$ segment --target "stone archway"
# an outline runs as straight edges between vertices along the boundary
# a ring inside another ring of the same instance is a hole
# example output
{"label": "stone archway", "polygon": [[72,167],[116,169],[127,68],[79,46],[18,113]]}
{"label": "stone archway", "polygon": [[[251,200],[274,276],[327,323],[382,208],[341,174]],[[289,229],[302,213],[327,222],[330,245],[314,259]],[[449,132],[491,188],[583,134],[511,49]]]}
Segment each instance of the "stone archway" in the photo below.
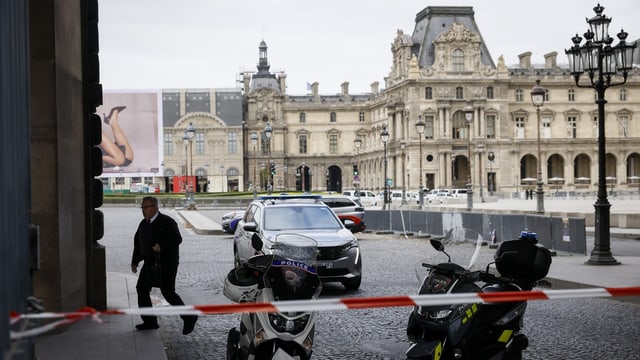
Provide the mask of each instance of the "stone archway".
{"label": "stone archway", "polygon": [[296,168],[296,191],[301,191],[305,192],[310,191],[311,187],[310,178],[310,168],[304,163]]}
{"label": "stone archway", "polygon": [[342,193],[342,171],[340,167],[335,165],[327,167],[326,177],[327,187],[327,191],[337,192]]}

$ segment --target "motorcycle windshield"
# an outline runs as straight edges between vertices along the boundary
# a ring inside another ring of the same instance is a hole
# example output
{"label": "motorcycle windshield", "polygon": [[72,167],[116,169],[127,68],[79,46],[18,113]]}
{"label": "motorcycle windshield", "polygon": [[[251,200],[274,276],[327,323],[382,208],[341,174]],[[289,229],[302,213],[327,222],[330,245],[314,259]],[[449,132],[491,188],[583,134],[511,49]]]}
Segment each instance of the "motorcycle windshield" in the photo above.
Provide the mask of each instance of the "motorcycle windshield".
{"label": "motorcycle windshield", "polygon": [[[416,266],[417,276],[420,281],[424,278],[425,274],[429,269],[422,266],[422,263],[436,265],[450,262],[456,264],[465,269],[472,271],[482,269],[482,263],[480,262],[482,245],[486,243],[482,235],[471,229],[455,227],[445,231],[444,237],[440,240],[444,251],[439,251],[432,247],[428,248],[426,257]],[[483,259],[486,265],[486,259]]]}
{"label": "motorcycle windshield", "polygon": [[451,260],[468,270],[474,270],[479,257],[482,245],[486,243],[482,235],[475,230],[464,228],[456,227],[446,231],[442,242],[446,251],[451,256]]}
{"label": "motorcycle windshield", "polygon": [[315,261],[318,253],[316,241],[308,237],[297,234],[280,234],[276,236],[274,243],[271,248],[273,258],[270,267],[265,274],[264,279],[265,287],[270,288],[273,294],[274,300],[285,300],[308,299],[317,298],[321,290],[321,282],[316,270],[311,264]]}

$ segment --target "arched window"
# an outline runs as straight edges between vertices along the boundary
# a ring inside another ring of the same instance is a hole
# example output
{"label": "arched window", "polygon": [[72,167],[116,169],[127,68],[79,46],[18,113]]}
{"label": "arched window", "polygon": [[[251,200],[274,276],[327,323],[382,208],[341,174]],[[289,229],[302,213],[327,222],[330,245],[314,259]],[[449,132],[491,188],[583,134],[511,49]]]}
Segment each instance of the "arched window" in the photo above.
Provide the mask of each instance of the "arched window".
{"label": "arched window", "polygon": [[330,122],[336,122],[336,121],[337,115],[336,117],[336,112],[331,112],[330,115]]}
{"label": "arched window", "polygon": [[302,112],[300,113],[299,114],[299,122],[301,123],[305,123],[306,121],[306,113]]}
{"label": "arched window", "polygon": [[468,131],[469,125],[465,118],[463,111],[457,111],[453,114],[452,129],[452,137],[455,139],[464,139],[468,138]]}

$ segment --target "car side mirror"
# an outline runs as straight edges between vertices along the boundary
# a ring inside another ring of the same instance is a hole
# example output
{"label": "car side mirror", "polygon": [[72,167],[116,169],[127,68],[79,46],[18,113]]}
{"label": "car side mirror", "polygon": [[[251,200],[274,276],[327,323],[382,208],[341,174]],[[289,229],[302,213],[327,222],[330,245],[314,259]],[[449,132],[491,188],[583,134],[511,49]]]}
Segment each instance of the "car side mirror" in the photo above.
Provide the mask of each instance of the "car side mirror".
{"label": "car side mirror", "polygon": [[244,230],[249,232],[253,232],[255,233],[257,229],[257,226],[255,222],[247,222],[243,227]]}
{"label": "car side mirror", "polygon": [[257,251],[262,251],[263,246],[263,242],[260,237],[257,233],[254,233],[251,239],[251,243],[253,248]]}
{"label": "car side mirror", "polygon": [[355,226],[355,222],[354,221],[349,219],[346,219],[342,221],[347,229],[351,229]]}

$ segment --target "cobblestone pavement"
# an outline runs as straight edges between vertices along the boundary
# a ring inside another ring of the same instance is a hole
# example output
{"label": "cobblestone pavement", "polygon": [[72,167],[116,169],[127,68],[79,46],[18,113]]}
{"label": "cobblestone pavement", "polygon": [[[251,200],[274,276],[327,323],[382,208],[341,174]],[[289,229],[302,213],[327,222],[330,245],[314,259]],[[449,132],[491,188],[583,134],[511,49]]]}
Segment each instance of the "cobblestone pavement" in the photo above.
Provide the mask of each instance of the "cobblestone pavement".
{"label": "cobblestone pavement", "polygon": [[[525,316],[525,333],[529,336],[530,346],[524,355],[524,359],[578,359],[599,358],[640,359],[640,327],[636,324],[640,316],[640,305],[605,299],[570,299],[546,301],[531,301]],[[405,333],[405,327],[411,307],[353,310],[318,313],[313,359],[402,359],[408,344]],[[427,240],[408,237],[360,234],[363,257],[363,281],[360,291],[346,292],[340,284],[325,284],[321,297],[361,297],[415,294],[418,290],[419,282],[416,270],[428,251],[433,251]],[[207,304],[230,303],[222,294],[223,279],[232,266],[232,236],[195,235],[190,229],[181,228],[184,239],[181,249],[181,261],[177,281],[177,291],[187,304]],[[177,317],[160,317],[161,329],[168,358],[182,360],[225,359],[227,331],[239,323],[239,315],[201,316],[194,332],[188,336],[181,336],[182,321]],[[104,208],[106,225],[105,236],[101,243],[106,247],[107,271],[128,272],[132,245],[132,237],[141,215],[138,208]],[[216,221],[225,211],[201,211]],[[174,210],[162,209],[166,213],[175,217]],[[490,257],[492,253],[486,252],[484,259]]]}

